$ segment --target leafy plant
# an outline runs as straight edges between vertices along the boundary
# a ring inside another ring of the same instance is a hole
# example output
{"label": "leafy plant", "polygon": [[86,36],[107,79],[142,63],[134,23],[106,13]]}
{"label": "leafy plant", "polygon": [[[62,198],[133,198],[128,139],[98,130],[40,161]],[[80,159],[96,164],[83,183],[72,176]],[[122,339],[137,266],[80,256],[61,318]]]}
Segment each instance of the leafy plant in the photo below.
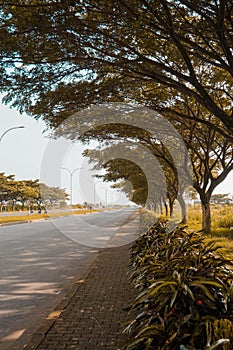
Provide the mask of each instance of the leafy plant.
{"label": "leafy plant", "polygon": [[165,350],[177,350],[230,349],[229,345],[232,340],[229,332],[223,331],[225,324],[232,331],[233,311],[233,294],[232,289],[233,273],[230,268],[231,262],[223,258],[219,253],[213,242],[206,244],[200,232],[188,233],[184,227],[177,227],[171,231],[167,230],[167,223],[158,222],[138,238],[132,249],[131,262],[132,278],[138,291],[138,295],[133,307],[138,313],[137,317],[129,324],[125,331],[131,333],[131,340],[125,349],[130,350],[152,349]]}

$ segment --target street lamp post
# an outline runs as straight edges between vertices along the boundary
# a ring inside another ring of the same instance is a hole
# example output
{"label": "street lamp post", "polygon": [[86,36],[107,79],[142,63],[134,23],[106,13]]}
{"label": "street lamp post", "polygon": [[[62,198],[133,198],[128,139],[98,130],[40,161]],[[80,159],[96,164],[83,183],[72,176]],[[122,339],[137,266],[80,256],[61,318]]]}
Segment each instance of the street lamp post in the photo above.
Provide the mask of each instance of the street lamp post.
{"label": "street lamp post", "polygon": [[26,127],[24,126],[18,126],[14,127],[8,128],[5,132],[4,131],[0,137],[0,142],[1,142],[3,137],[9,132],[12,130],[17,129],[21,129]]}
{"label": "street lamp post", "polygon": [[110,189],[105,189],[105,202],[106,208],[108,205],[108,191],[110,191]]}
{"label": "street lamp post", "polygon": [[[109,201],[109,204],[113,205],[113,196],[115,192],[114,191],[110,192],[112,195],[112,200],[110,203],[110,199],[108,202],[108,191],[111,191],[111,189],[107,188],[109,189],[105,189],[105,203],[107,208],[108,203]],[[119,190],[116,191],[119,192]]]}
{"label": "street lamp post", "polygon": [[64,167],[61,167],[61,169],[63,169],[69,172],[70,176],[70,200],[71,210],[72,208],[72,180],[73,182],[72,178],[74,173],[78,170],[82,169],[84,168],[77,168],[72,171],[72,172],[68,169]]}
{"label": "street lamp post", "polygon": [[94,206],[95,208],[96,196],[96,185],[101,182],[103,181],[98,181],[94,183],[94,197],[93,195],[94,199],[93,197],[94,201]]}
{"label": "street lamp post", "polygon": [[17,127],[12,127],[6,130],[0,137],[0,141],[1,143],[2,139],[6,133],[7,133],[12,130],[17,129],[21,129],[26,127],[24,126],[15,126]]}
{"label": "street lamp post", "polygon": [[[114,194],[118,194],[116,193],[120,191],[118,190],[114,191],[112,193],[112,204],[115,203],[114,200]],[[117,198],[118,200],[118,195]]]}

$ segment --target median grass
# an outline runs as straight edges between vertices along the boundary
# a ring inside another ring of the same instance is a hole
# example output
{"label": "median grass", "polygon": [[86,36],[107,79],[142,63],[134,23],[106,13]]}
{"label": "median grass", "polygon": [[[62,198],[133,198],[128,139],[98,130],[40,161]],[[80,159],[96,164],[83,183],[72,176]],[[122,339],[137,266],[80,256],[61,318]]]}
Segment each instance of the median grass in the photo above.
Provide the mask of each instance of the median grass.
{"label": "median grass", "polygon": [[[233,205],[211,205],[212,229],[211,235],[206,235],[206,242],[213,241],[217,246],[222,247],[218,250],[227,258],[233,260]],[[188,226],[190,230],[196,231],[201,230],[201,205],[195,205],[188,208]]]}
{"label": "median grass", "polygon": [[43,213],[39,214],[31,214],[25,213],[25,215],[5,216],[0,216],[0,224],[4,224],[29,221],[34,221],[44,219],[54,218],[59,217],[63,217],[75,215],[82,215],[95,212],[98,212],[98,210],[92,210],[86,209],[88,210],[82,209],[84,210],[76,210],[70,211],[50,212],[46,214]]}
{"label": "median grass", "polygon": [[[233,205],[211,205],[212,227],[212,233],[208,235],[204,233],[206,242],[215,242],[216,246],[222,247],[218,250],[227,258],[233,260]],[[190,231],[201,231],[202,226],[201,223],[201,205],[197,204],[199,205],[189,206],[187,209],[188,213],[188,221],[187,226]],[[153,216],[165,220],[170,218],[163,215],[156,214],[151,211],[147,211],[147,220],[149,224],[153,222]],[[176,211],[174,216],[175,216],[174,220],[180,221],[180,212]]]}

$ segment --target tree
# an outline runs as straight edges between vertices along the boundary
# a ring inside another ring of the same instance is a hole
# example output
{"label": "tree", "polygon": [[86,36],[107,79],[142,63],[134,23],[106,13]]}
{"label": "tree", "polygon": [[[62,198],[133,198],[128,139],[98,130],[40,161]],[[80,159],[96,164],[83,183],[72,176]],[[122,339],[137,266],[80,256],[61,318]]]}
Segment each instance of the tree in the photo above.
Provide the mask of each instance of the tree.
{"label": "tree", "polygon": [[1,211],[2,211],[4,204],[4,202],[8,200],[11,195],[11,191],[12,192],[10,184],[11,184],[14,178],[14,175],[8,175],[7,177],[3,171],[1,174],[0,172],[0,193]]}
{"label": "tree", "polygon": [[[159,205],[160,207],[165,206],[167,215],[168,215],[167,206],[168,199],[170,210],[170,216],[173,216],[173,206],[178,194],[182,197],[182,193],[179,193],[180,186],[177,171],[176,166],[172,161],[171,157],[165,146],[157,140],[155,143],[153,136],[141,129],[130,126],[122,129],[122,125],[114,124],[114,126],[108,126],[102,127],[97,130],[89,132],[83,135],[82,139],[86,140],[95,138],[103,141],[98,150],[85,150],[84,155],[90,158],[90,163],[95,163],[93,170],[98,170],[104,168],[107,173],[101,177],[106,181],[117,181],[120,179],[128,180],[120,183],[122,189],[131,200],[138,204],[142,204],[153,211]],[[185,215],[181,217],[186,221]],[[125,139],[122,143],[122,135]],[[131,186],[127,185],[130,181]]]}
{"label": "tree", "polygon": [[107,162],[104,166],[106,170],[106,174],[102,176],[103,180],[108,182],[110,181],[118,183],[117,187],[121,188],[128,198],[130,200],[135,203],[139,205],[145,205],[147,201],[148,189],[147,179],[146,179],[145,175],[138,165],[125,159],[115,159]]}
{"label": "tree", "polygon": [[10,174],[12,175],[5,176],[3,172],[2,175],[2,181],[1,185],[2,197],[4,200],[5,201],[11,201],[12,207],[12,211],[13,209],[14,211],[17,200],[16,197],[18,193],[18,189],[17,184],[14,178],[14,175]]}
{"label": "tree", "polygon": [[50,205],[48,206],[53,206],[57,204],[62,205],[65,203],[68,198],[68,196],[64,189],[62,189],[58,187],[50,187],[43,183],[40,183],[39,186],[40,191],[39,200],[38,198],[40,205],[42,202],[45,206]]}
{"label": "tree", "polygon": [[27,203],[30,209],[33,204],[37,204],[39,208],[43,202],[45,204],[49,202],[51,206],[52,205],[57,204],[64,204],[68,197],[64,189],[56,187],[50,187],[44,184],[40,184],[38,179],[34,180],[24,180],[16,181],[13,175],[5,175],[4,173],[0,173],[0,200],[1,212],[5,201],[12,201],[12,209],[13,211],[17,202],[21,202],[22,209],[23,211],[26,203]]}
{"label": "tree", "polygon": [[[111,157],[117,157],[123,154],[128,157],[138,148],[135,162],[144,164],[144,170],[151,168],[156,171],[156,165],[153,161],[154,156],[158,159],[165,175],[168,192],[165,197],[169,199],[171,211],[176,197],[182,209],[183,222],[186,223],[186,207],[183,197],[186,187],[192,185],[199,194],[202,204],[202,229],[207,232],[211,232],[211,223],[210,200],[214,190],[226,177],[233,168],[233,154],[231,142],[214,128],[209,128],[208,123],[214,117],[194,100],[185,97],[180,94],[178,100],[174,102],[173,109],[170,113],[166,112],[166,116],[173,124],[179,132],[186,146],[184,147],[170,125],[167,126],[163,119],[157,119],[154,127],[152,115],[139,109],[136,113],[136,108],[133,108],[134,114],[127,113],[122,106],[118,117],[118,107],[115,107],[114,117],[120,118],[125,113],[129,124],[119,124],[108,118],[108,112],[111,111],[110,105],[107,110],[94,108],[98,111],[91,119],[88,114],[90,110],[84,111],[85,116],[82,120],[82,127],[87,126],[87,131],[82,133],[80,139],[84,142],[94,139],[100,141],[99,151],[86,153],[89,157],[94,155],[94,160],[99,160],[102,167],[106,158],[106,145],[112,145],[107,153]],[[69,134],[71,129],[80,133],[78,127],[74,128],[75,122],[73,121],[60,130]],[[159,187],[163,187],[162,179],[158,178],[158,182],[153,189],[155,198]],[[188,116],[193,115],[196,119],[186,118],[180,118],[181,111]],[[192,175],[189,171],[188,161],[188,153],[192,168]],[[207,124],[196,122],[198,118],[202,119]],[[149,152],[149,160],[144,153],[146,148]],[[128,151],[122,146],[128,144]],[[146,125],[149,120],[150,132]],[[102,124],[95,122],[101,118]],[[149,180],[153,179],[153,170]],[[174,112],[176,112],[176,118],[174,118]],[[146,127],[138,127],[141,125]]]}
{"label": "tree", "polygon": [[[155,211],[160,209],[161,214],[164,206],[166,210],[166,216],[173,217],[173,210],[174,202],[177,196],[177,178],[172,175],[171,169],[166,169],[167,176],[163,179],[157,176],[158,174],[154,173],[154,177],[152,179],[147,177],[140,167],[136,164],[125,159],[114,159],[100,166],[106,170],[106,174],[102,176],[103,180],[109,182],[109,181],[118,182],[118,184],[112,187],[120,187],[121,189],[131,201],[144,206],[148,209]],[[149,187],[153,188],[152,194],[148,189],[148,181],[149,183]],[[98,161],[98,156],[95,151],[95,161]],[[170,212],[168,213],[167,199],[169,204]],[[91,152],[89,151],[86,155],[90,157]],[[151,187],[151,182],[155,183]],[[94,160],[92,154],[92,162]]]}
{"label": "tree", "polygon": [[[22,0],[18,2],[9,0],[1,3],[1,11],[2,27],[0,32],[2,59],[0,68],[2,77],[2,89],[6,94],[4,101],[38,118],[43,117],[51,127],[56,127],[63,120],[75,112],[85,107],[107,101],[118,101],[141,100],[146,107],[151,101],[144,98],[144,87],[149,85],[153,95],[181,93],[193,98],[218,120],[218,124],[209,120],[207,125],[233,138],[232,93],[233,58],[232,17],[233,5],[231,0],[200,0],[196,1],[188,0],[129,0],[116,1],[112,0],[64,1]],[[214,95],[213,82],[220,81],[218,98]],[[168,98],[166,105],[153,107],[161,110],[172,108]],[[202,67],[208,67],[211,74],[206,76],[203,82]]]}
{"label": "tree", "polygon": [[[194,161],[193,165],[194,173],[194,187],[199,194],[201,200],[202,206],[202,229],[207,232],[211,232],[211,217],[210,202],[212,194],[214,190],[227,176],[233,169],[233,156],[232,147],[227,145],[223,143],[221,145],[221,140],[218,140],[214,132],[210,132],[205,134],[208,138],[205,143],[203,142],[202,146],[199,151],[192,149],[192,151],[195,155],[193,157]],[[211,138],[212,140],[215,138],[217,139],[211,145]],[[204,146],[208,146],[205,151]],[[197,138],[199,138],[199,134]]]}
{"label": "tree", "polygon": [[18,199],[21,203],[22,209],[23,211],[25,207],[25,203],[28,203],[29,208],[38,198],[39,193],[38,180],[32,181],[34,180],[20,180],[22,181],[17,181],[15,182],[15,186],[16,190],[14,194],[15,198],[15,201],[18,201]]}
{"label": "tree", "polygon": [[[2,58],[1,68],[3,82],[2,89],[6,94],[4,101],[38,118],[43,117],[51,127],[57,127],[63,120],[85,107],[111,101],[133,101],[152,108],[165,115],[169,115],[178,125],[182,120],[198,123],[224,137],[223,142],[226,146],[226,139],[233,140],[232,82],[233,68],[233,58],[232,17],[233,5],[231,0],[218,0],[214,1],[200,0],[160,0],[84,1],[53,1],[49,3],[42,1],[22,1],[18,4],[13,1],[3,2],[1,14],[3,24],[0,33],[2,48]],[[200,106],[202,113],[177,107],[176,101],[188,99]],[[224,178],[223,174],[218,181]]]}
{"label": "tree", "polygon": [[[215,130],[203,125],[204,124],[183,120],[179,126],[183,139],[186,143],[187,149],[188,149],[192,165],[193,173],[193,186],[199,195],[202,206],[202,229],[207,232],[211,232],[211,217],[210,202],[213,192],[216,188],[227,176],[233,169],[233,153],[232,144],[225,138]],[[200,106],[196,106],[196,113],[202,114],[203,110]],[[203,120],[207,119],[211,119],[211,115],[202,116]]]}
{"label": "tree", "polygon": [[[208,112],[205,108],[193,98],[191,98],[181,93],[174,95],[170,93],[169,101],[172,102],[172,108],[164,108],[161,114],[168,119],[180,134],[186,145],[190,158],[192,166],[192,183],[190,180],[190,185],[194,186],[200,197],[202,204],[202,227],[204,231],[210,232],[211,228],[211,223],[210,200],[214,190],[226,177],[233,168],[233,164],[232,143],[226,135],[219,131],[216,120],[213,114]],[[219,94],[221,83],[214,80],[212,81],[213,95],[217,101],[218,99],[220,104],[224,109],[224,103]],[[209,67],[201,67],[200,72],[202,76],[201,80],[204,84],[205,78],[208,74],[212,75]],[[151,104],[156,103],[158,97],[154,96],[155,101],[153,101],[153,93],[150,92]],[[167,94],[165,95],[160,95],[163,104],[166,104]],[[211,121],[213,127],[210,127],[209,121]],[[198,120],[202,120],[201,124]]]}

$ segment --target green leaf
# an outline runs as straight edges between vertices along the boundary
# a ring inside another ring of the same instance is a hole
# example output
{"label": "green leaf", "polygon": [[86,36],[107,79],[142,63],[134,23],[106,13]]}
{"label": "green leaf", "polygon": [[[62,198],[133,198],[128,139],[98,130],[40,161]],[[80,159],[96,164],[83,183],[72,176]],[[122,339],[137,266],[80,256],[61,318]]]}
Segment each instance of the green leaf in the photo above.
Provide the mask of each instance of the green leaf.
{"label": "green leaf", "polygon": [[171,309],[176,299],[178,292],[177,290],[174,294],[170,303],[170,304]]}
{"label": "green leaf", "polygon": [[190,282],[190,286],[195,287],[199,287],[206,295],[210,300],[215,301],[214,297],[212,295],[208,289],[205,285],[208,285],[223,289],[221,288],[223,287],[220,283],[212,281],[202,280],[198,281],[196,280],[192,282]]}
{"label": "green leaf", "polygon": [[172,342],[176,337],[178,333],[179,332],[175,332],[169,339],[169,341],[168,339],[169,343],[173,343]]}
{"label": "green leaf", "polygon": [[147,326],[142,328],[138,333],[138,336],[144,335],[142,336],[155,335],[160,334],[164,331],[164,327],[160,325],[150,325],[152,326]]}
{"label": "green leaf", "polygon": [[173,286],[177,286],[177,283],[176,282],[168,281],[164,281],[166,282],[161,282],[161,284],[152,290],[149,295],[152,297],[156,294],[157,294],[160,289],[163,288],[168,287],[169,285],[169,287]]}
{"label": "green leaf", "polygon": [[153,339],[151,338],[149,338],[146,343],[146,347],[145,350],[149,350],[151,345],[153,341]]}
{"label": "green leaf", "polygon": [[137,346],[145,342],[145,338],[139,338],[141,339],[136,339],[131,341],[127,348],[127,350],[131,350],[132,348],[132,350],[137,349],[136,345]]}
{"label": "green leaf", "polygon": [[181,287],[188,293],[192,300],[195,300],[195,298],[191,290],[188,286],[187,284],[182,283]]}

